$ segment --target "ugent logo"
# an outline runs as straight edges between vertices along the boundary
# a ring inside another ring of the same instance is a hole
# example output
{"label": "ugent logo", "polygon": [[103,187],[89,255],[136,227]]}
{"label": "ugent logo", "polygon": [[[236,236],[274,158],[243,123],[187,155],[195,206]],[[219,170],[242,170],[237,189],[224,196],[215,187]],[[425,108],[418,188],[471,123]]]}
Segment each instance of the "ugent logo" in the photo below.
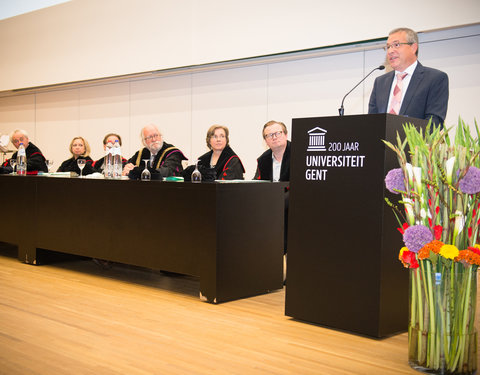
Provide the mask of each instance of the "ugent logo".
{"label": "ugent logo", "polygon": [[319,127],[316,127],[308,131],[309,137],[309,142],[307,150],[307,152],[309,152],[326,151],[325,142],[325,135],[327,132],[326,130]]}

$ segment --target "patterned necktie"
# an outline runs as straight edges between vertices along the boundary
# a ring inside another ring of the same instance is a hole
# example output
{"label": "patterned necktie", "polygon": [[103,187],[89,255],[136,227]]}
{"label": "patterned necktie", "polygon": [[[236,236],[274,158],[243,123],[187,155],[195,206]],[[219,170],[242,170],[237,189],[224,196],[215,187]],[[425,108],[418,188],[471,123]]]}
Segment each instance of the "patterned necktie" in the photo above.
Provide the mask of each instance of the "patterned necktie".
{"label": "patterned necktie", "polygon": [[399,113],[401,105],[403,80],[407,75],[407,73],[397,73],[397,82],[393,92],[393,96],[392,98],[390,110],[389,109],[388,113],[397,115]]}

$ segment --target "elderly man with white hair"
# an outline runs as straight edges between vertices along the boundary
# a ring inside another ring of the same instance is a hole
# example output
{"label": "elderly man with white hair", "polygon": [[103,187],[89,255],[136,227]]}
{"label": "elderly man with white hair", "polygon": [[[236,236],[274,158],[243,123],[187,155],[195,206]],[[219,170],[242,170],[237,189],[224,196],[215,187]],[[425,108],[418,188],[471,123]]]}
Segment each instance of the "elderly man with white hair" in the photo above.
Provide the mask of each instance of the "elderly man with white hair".
{"label": "elderly man with white hair", "polygon": [[[180,176],[183,170],[182,161],[187,159],[181,151],[174,146],[163,141],[163,138],[158,128],[155,125],[151,124],[142,128],[141,133],[141,139],[144,147],[135,153],[128,161],[123,170],[123,175],[127,175],[131,178],[138,178],[141,172],[140,168],[143,163],[142,170],[145,166],[143,160],[149,160],[149,170],[159,174],[163,177],[176,176]],[[137,172],[135,174],[135,167]]]}
{"label": "elderly man with white hair", "polygon": [[[29,141],[28,133],[24,130],[20,129],[16,129],[11,133],[10,140],[13,145],[18,149],[22,143],[26,151],[27,165],[27,174],[37,174],[39,171],[44,172],[48,172],[48,168],[46,164],[46,160],[39,148]],[[0,169],[0,174],[7,174],[13,172],[13,169],[10,165],[10,159],[7,159]],[[18,151],[12,155],[11,159],[16,159]]]}

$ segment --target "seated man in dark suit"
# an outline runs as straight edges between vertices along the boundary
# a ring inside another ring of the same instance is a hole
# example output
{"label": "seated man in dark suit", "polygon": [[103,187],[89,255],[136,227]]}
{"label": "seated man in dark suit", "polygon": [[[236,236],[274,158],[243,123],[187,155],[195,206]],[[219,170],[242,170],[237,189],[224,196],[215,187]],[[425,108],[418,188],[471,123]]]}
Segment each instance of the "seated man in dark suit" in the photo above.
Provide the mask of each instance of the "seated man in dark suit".
{"label": "seated man in dark suit", "polygon": [[284,123],[275,121],[269,121],[264,126],[262,132],[263,137],[269,148],[257,160],[257,167],[254,179],[258,180],[281,181],[289,182],[290,172],[290,152],[291,144],[287,137],[288,132]]}
{"label": "seated man in dark suit", "polygon": [[[287,138],[288,133],[286,125],[282,122],[274,121],[269,121],[263,126],[262,135],[266,143],[269,148],[261,155],[257,159],[257,167],[254,178],[256,180],[265,180],[275,182],[281,181],[284,182],[289,182],[290,178],[290,163],[291,143]],[[288,188],[286,188],[285,195],[284,218],[284,284],[286,277],[287,242],[288,224],[289,194]]]}
{"label": "seated man in dark suit", "polygon": [[436,69],[425,67],[418,62],[418,36],[413,30],[406,28],[399,28],[390,32],[385,49],[387,53],[387,61],[394,70],[376,78],[369,102],[369,113],[389,113],[429,120],[431,118],[433,123],[439,125],[444,123],[447,111],[449,92],[449,84],[447,74]]}

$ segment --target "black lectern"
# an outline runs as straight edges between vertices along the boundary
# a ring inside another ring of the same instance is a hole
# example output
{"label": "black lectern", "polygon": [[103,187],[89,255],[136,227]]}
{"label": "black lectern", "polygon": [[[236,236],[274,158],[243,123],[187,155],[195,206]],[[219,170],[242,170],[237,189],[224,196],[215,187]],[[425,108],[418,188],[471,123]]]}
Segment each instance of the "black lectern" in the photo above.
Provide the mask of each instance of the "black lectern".
{"label": "black lectern", "polygon": [[394,215],[383,199],[388,195],[391,201],[396,201],[395,196],[384,188],[384,178],[388,170],[398,167],[396,154],[385,146],[382,139],[395,143],[397,131],[403,137],[402,123],[410,122],[425,128],[427,121],[385,114],[292,119],[292,143],[286,300],[286,315],[302,320],[368,336],[381,337],[406,330],[408,323],[408,272],[398,259],[398,253],[403,244]]}

